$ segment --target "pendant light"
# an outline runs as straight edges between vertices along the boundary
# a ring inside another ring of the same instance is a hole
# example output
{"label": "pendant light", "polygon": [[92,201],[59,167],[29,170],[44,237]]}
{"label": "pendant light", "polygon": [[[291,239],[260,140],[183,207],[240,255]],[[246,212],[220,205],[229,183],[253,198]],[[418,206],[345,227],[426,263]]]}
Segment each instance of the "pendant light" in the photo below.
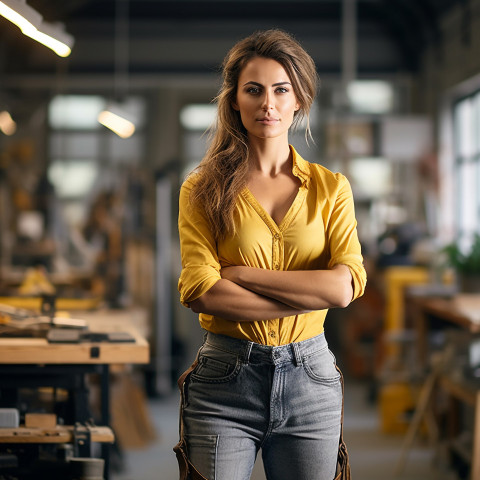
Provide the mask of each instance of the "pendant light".
{"label": "pendant light", "polygon": [[135,131],[135,126],[136,120],[132,115],[128,113],[127,109],[123,103],[128,90],[128,58],[129,40],[128,36],[129,24],[129,7],[128,0],[116,0],[115,27],[114,52],[115,52],[114,65],[114,100],[107,103],[106,107],[98,116],[98,121],[122,138],[129,138]]}

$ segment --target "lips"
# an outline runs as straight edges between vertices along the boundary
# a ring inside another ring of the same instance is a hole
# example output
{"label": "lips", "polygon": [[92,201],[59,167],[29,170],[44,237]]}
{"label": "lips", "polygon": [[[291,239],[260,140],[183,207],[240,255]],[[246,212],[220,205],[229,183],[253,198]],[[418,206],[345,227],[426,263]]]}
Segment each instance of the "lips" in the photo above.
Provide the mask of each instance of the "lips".
{"label": "lips", "polygon": [[256,121],[265,125],[274,125],[279,122],[279,119],[268,117],[263,117],[259,119]]}

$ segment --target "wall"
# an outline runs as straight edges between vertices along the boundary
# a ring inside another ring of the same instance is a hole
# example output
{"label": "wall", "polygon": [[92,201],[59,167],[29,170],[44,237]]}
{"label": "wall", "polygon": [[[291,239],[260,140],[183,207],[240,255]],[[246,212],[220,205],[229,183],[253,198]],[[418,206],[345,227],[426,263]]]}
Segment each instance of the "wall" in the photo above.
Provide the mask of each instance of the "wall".
{"label": "wall", "polygon": [[[424,53],[419,77],[416,101],[424,111],[435,117],[438,115],[442,97],[447,91],[480,72],[480,0],[471,0],[467,2],[463,2],[453,8],[441,19],[439,24],[440,32],[439,42],[431,42]],[[465,5],[469,5],[469,9],[465,10]]]}

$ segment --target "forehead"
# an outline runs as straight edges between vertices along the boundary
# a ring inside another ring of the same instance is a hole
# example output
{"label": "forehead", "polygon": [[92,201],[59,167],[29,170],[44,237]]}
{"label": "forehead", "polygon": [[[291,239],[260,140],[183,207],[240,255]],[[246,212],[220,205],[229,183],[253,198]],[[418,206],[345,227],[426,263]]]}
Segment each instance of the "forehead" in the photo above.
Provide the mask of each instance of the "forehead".
{"label": "forehead", "polygon": [[289,77],[283,66],[275,60],[262,57],[255,57],[247,63],[240,73],[239,79],[239,83],[251,81],[256,81],[262,83],[274,83],[282,81],[290,81]]}

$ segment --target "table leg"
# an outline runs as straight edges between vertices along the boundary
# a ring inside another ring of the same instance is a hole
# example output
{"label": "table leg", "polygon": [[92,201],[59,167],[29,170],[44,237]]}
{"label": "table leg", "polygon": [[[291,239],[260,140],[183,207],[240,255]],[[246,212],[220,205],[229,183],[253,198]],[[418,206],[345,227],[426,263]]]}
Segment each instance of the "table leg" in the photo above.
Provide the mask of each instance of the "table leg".
{"label": "table leg", "polygon": [[473,438],[473,446],[471,472],[471,479],[473,480],[480,479],[480,392],[477,391],[475,400],[474,415]]}
{"label": "table leg", "polygon": [[414,321],[415,319],[415,327],[417,338],[416,344],[417,350],[417,359],[420,371],[426,371],[428,364],[428,328],[427,319],[424,313],[420,311],[416,311]]}
{"label": "table leg", "polygon": [[[109,386],[110,382],[109,375],[109,367],[106,363],[105,365],[101,365],[101,376],[100,374],[101,382],[101,421],[102,425],[110,425],[110,395]],[[102,456],[105,462],[104,477],[105,480],[109,480],[110,458],[110,450],[111,446],[107,443],[103,443],[101,449],[102,447]]]}

